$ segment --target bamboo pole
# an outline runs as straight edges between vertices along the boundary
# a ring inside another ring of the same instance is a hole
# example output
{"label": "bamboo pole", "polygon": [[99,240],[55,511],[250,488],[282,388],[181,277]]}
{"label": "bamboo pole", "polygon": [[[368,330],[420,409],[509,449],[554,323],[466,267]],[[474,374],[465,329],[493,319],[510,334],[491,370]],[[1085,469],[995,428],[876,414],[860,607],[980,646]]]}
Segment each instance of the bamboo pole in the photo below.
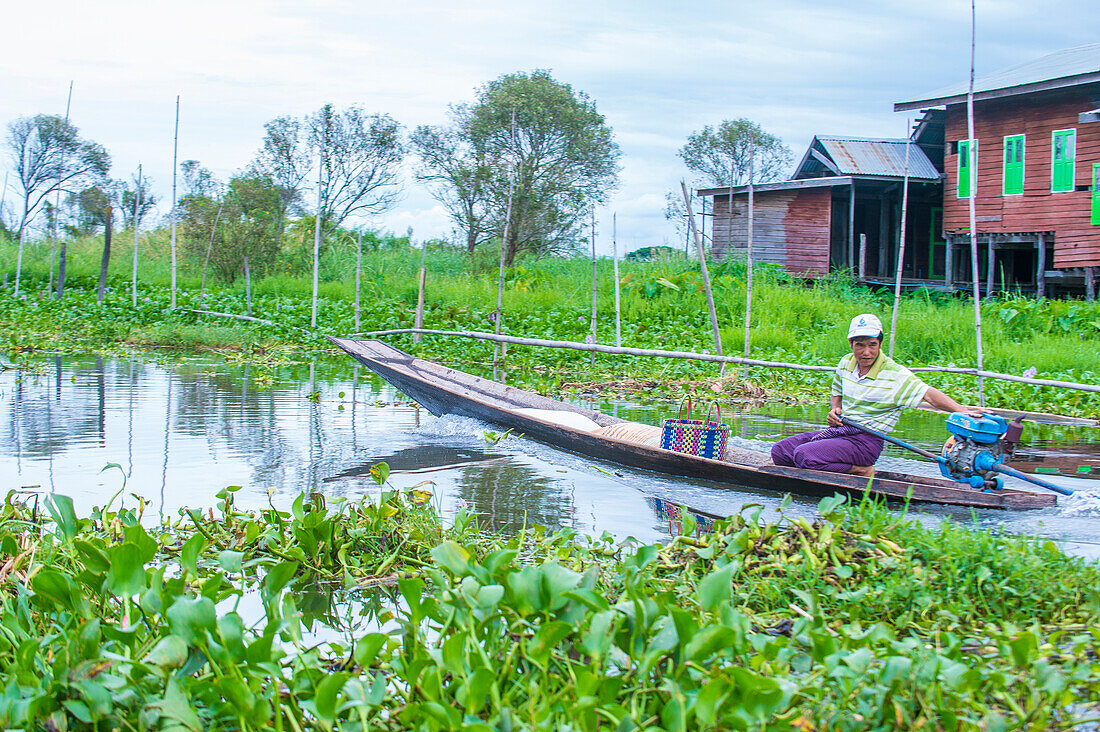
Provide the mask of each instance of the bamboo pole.
{"label": "bamboo pole", "polygon": [[616,346],[621,346],[621,311],[620,288],[620,281],[617,239],[617,213],[613,213],[613,230],[612,234],[613,258],[614,293],[615,313],[615,326]]}
{"label": "bamboo pole", "polygon": [[[894,301],[891,321],[889,350],[888,355],[892,358],[894,354],[895,338],[898,312],[900,304],[901,287],[906,239],[906,232],[910,151],[912,134],[911,130],[906,142],[905,161],[900,229],[898,253],[898,259],[896,269]],[[905,129],[910,130],[911,124],[907,117]]]}
{"label": "bamboo pole", "polygon": [[[187,312],[191,312],[196,314],[242,320],[252,322],[256,322],[268,325],[276,325],[271,320],[254,317],[247,315],[243,315],[196,309],[183,309]],[[306,329],[300,329],[304,331]]]}
{"label": "bamboo pole", "polygon": [[[590,331],[589,338],[592,343],[596,343],[597,325],[598,283],[597,265],[595,207],[592,208],[591,215],[590,238],[591,242],[592,272],[592,305],[590,323]],[[590,361],[591,365],[595,366],[595,352],[593,352]]]}
{"label": "bamboo pole", "polygon": [[356,265],[355,288],[354,315],[355,328],[358,331],[360,327],[360,311],[361,274],[362,252],[362,233],[360,230],[357,235],[357,252]]}
{"label": "bamboo pole", "polygon": [[[51,261],[48,289],[51,293],[50,297],[54,298],[53,289],[54,259],[58,240],[58,222],[60,214],[61,176],[64,176],[64,166],[65,156],[62,154],[62,169],[59,173],[58,187],[55,193],[54,215],[52,225]],[[66,247],[63,242],[61,249],[61,260],[59,264],[56,298],[62,299],[66,266]],[[67,129],[70,115],[72,92],[74,83],[71,79],[66,107],[65,124]]]}
{"label": "bamboo pole", "polygon": [[[980,292],[978,264],[978,251],[976,223],[977,171],[978,158],[977,143],[975,136],[973,101],[975,66],[976,24],[975,0],[971,0],[971,51],[969,84],[967,96],[967,115],[968,137],[967,153],[970,158],[968,167],[970,179],[969,215],[973,290],[973,302],[975,322],[976,361],[978,373],[983,370],[983,349],[981,325]],[[978,375],[979,406],[985,407],[984,380]]]}
{"label": "bamboo pole", "polygon": [[173,152],[172,185],[172,203],[170,211],[171,233],[171,308],[176,308],[177,286],[177,172],[179,115],[180,98],[178,94],[176,100],[174,141]]}
{"label": "bamboo pole", "polygon": [[248,257],[244,257],[244,264],[245,279],[246,291],[246,313],[250,318],[252,314],[251,301],[251,284],[249,262]]}
{"label": "bamboo pole", "polygon": [[[689,193],[685,183],[681,179],[681,187],[689,222],[698,253],[703,279],[717,355],[722,358],[723,354],[721,337],[709,276],[703,244],[696,227]],[[726,362],[722,361],[720,374],[724,374],[724,366]]]}
{"label": "bamboo pole", "polygon": [[[744,324],[744,350],[743,354],[746,359],[750,356],[751,334],[751,317],[753,286],[753,241],[754,219],[754,182],[753,184],[755,147],[751,147],[750,152],[748,178],[748,210],[746,260],[746,304]],[[749,372],[746,364],[742,376],[747,379]],[[730,197],[731,219],[732,225],[732,192]],[[733,179],[731,170],[731,185]]]}
{"label": "bamboo pole", "polygon": [[211,254],[217,227],[224,205],[224,197],[222,202],[219,206],[212,229],[204,261],[200,286],[199,307],[203,307],[205,283],[208,265]]}
{"label": "bamboo pole", "polygon": [[[514,161],[509,159],[509,188],[506,211],[506,218],[500,248],[497,306],[494,319],[494,331],[498,336],[501,330],[505,269],[506,249],[510,232],[515,177],[514,176]],[[516,112],[513,107],[511,117],[510,140],[510,152],[514,157],[515,140]],[[495,374],[498,361],[501,354],[498,346],[494,344],[493,370]]]}
{"label": "bamboo pole", "polygon": [[133,221],[134,233],[133,262],[132,269],[132,307],[137,307],[137,281],[139,249],[139,206],[141,198],[142,188],[142,167],[139,162],[139,167],[135,195]]}
{"label": "bamboo pole", "polygon": [[9,171],[5,171],[4,182],[3,187],[0,191],[0,225],[3,225],[3,215],[6,198],[6,193],[8,186]]}
{"label": "bamboo pole", "polygon": [[319,273],[319,255],[321,232],[322,204],[322,196],[323,192],[322,183],[324,148],[322,147],[319,155],[318,170],[318,180],[317,207],[315,221],[313,256],[312,290],[311,307],[311,328],[316,328]]}
{"label": "bamboo pole", "polygon": [[[419,329],[421,334],[460,337],[530,346],[567,349],[617,355],[669,358],[756,366],[818,372],[836,372],[836,366],[799,364],[693,352],[609,346],[568,341],[529,338],[494,334],[476,331],[453,331],[429,329]],[[936,366],[910,367],[913,372],[949,373],[997,379],[1038,386],[1048,386],[1100,393],[1100,385],[1045,379],[1037,379],[962,367]],[[353,335],[376,337],[414,333],[415,329],[407,328],[365,332]],[[205,314],[244,318],[236,315],[213,313],[206,311],[192,311]]]}
{"label": "bamboo pole", "polygon": [[[421,261],[419,270],[418,285],[418,296],[414,323],[416,328],[422,328],[423,324],[426,278],[426,259],[427,239],[422,244]],[[414,335],[414,343],[418,343],[420,339],[418,335]]]}
{"label": "bamboo pole", "polygon": [[97,287],[97,306],[102,304],[105,295],[105,291],[110,258],[111,247],[113,232],[113,209],[109,204],[106,209],[104,238],[104,242],[100,270]]}

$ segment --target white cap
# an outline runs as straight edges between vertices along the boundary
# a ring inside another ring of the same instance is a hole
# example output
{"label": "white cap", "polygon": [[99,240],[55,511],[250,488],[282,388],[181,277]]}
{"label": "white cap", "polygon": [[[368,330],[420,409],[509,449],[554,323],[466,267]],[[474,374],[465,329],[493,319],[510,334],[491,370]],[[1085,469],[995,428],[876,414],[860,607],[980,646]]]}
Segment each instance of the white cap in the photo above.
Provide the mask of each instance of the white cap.
{"label": "white cap", "polygon": [[866,313],[857,316],[851,320],[847,338],[850,340],[854,338],[865,337],[881,337],[883,333],[883,328],[881,322],[875,315]]}

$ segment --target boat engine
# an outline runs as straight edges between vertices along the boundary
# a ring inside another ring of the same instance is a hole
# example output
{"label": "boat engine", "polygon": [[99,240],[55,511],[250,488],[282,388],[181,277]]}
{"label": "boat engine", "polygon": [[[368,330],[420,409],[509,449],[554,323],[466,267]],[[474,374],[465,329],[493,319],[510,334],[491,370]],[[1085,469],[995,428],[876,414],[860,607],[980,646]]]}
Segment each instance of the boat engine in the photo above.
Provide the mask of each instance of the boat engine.
{"label": "boat engine", "polygon": [[968,484],[976,489],[997,490],[1003,488],[1003,480],[996,474],[1006,472],[1004,463],[1010,458],[1022,435],[1023,425],[1019,418],[1010,423],[1000,416],[991,415],[975,417],[965,413],[953,413],[948,416],[946,426],[951,435],[942,448],[940,466],[942,474],[949,479]]}

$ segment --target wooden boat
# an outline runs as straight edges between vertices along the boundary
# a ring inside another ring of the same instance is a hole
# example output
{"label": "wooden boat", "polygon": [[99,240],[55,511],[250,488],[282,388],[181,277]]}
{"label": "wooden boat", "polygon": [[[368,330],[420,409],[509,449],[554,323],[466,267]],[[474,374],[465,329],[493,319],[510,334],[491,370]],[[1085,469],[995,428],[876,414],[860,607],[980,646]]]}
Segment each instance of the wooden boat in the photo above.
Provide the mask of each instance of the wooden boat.
{"label": "wooden boat", "polygon": [[1003,509],[1036,509],[1056,505],[1055,495],[1007,488],[997,491],[979,491],[950,480],[878,470],[873,480],[852,475],[770,465],[765,454],[746,450],[728,449],[724,460],[710,460],[623,438],[633,423],[482,378],[416,358],[380,341],[329,337],[333,343],[435,415],[453,414],[481,420],[562,449],[628,466],[690,478],[700,478],[732,485],[810,496],[826,496],[838,493],[861,497],[866,492],[892,500]]}

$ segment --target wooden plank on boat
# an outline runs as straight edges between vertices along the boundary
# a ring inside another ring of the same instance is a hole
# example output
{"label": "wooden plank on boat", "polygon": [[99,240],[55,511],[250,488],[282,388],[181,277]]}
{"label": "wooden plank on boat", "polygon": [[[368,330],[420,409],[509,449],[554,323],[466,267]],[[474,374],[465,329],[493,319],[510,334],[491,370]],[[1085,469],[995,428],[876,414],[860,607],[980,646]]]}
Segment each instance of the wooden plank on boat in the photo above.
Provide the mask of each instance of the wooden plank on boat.
{"label": "wooden plank on boat", "polygon": [[858,476],[776,466],[758,466],[711,460],[577,429],[516,411],[522,408],[572,412],[587,417],[603,428],[626,421],[415,358],[381,341],[329,337],[331,341],[434,414],[455,414],[488,422],[569,451],[633,467],[764,490],[812,496],[827,496],[837,492],[856,497],[869,493],[893,500],[993,508],[1042,508],[1057,504],[1055,496],[1013,489],[989,492],[977,491],[948,480],[882,471],[870,480]]}

